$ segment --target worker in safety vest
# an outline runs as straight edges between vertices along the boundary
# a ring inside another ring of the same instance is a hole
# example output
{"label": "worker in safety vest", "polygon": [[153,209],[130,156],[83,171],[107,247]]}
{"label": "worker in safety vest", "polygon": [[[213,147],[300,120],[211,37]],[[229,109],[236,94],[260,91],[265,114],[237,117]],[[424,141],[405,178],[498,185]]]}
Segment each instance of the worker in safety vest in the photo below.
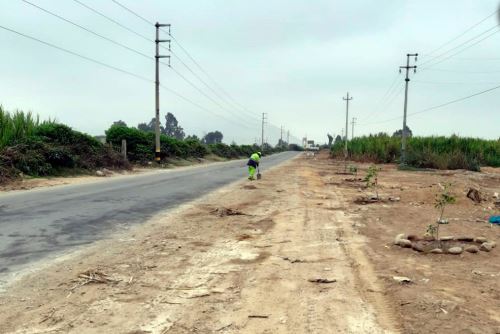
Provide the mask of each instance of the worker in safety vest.
{"label": "worker in safety vest", "polygon": [[248,175],[249,173],[248,179],[250,180],[254,180],[254,176],[256,169],[259,165],[260,159],[262,154],[260,153],[262,152],[257,152],[252,154],[247,164],[248,168]]}

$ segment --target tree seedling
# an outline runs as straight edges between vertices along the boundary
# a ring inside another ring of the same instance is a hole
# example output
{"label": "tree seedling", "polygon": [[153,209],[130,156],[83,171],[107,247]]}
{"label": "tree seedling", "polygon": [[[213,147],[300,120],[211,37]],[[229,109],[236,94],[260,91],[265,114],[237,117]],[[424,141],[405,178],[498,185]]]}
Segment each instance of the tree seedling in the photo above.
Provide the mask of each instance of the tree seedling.
{"label": "tree seedling", "polygon": [[450,189],[452,185],[451,183],[445,183],[444,185],[440,185],[442,190],[436,195],[435,202],[435,208],[439,210],[439,219],[437,220],[435,225],[429,225],[427,230],[428,234],[434,236],[434,233],[439,241],[439,229],[440,225],[449,224],[448,220],[443,218],[444,212],[447,205],[456,203],[456,199],[454,195],[450,193]]}
{"label": "tree seedling", "polygon": [[368,169],[367,173],[363,181],[365,182],[367,187],[370,188],[374,188],[376,195],[377,202],[379,200],[378,187],[378,173],[381,169],[374,165],[373,165],[368,168]]}
{"label": "tree seedling", "polygon": [[357,176],[358,168],[356,165],[349,165],[349,172],[355,175],[356,176]]}

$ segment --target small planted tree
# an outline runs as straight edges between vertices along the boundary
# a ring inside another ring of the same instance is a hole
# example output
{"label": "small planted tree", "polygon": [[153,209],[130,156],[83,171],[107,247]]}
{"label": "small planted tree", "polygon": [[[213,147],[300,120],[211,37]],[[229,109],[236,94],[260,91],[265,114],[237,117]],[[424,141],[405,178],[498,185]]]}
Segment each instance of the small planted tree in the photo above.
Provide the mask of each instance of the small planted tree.
{"label": "small planted tree", "polygon": [[349,165],[349,172],[356,176],[357,176],[358,168],[356,165]]}
{"label": "small planted tree", "polygon": [[377,202],[379,200],[378,187],[378,173],[381,169],[374,165],[371,165],[368,169],[366,176],[365,175],[364,182],[365,182],[367,187],[369,188],[373,188],[375,190]]}
{"label": "small planted tree", "polygon": [[443,218],[445,209],[447,205],[456,203],[456,198],[450,191],[452,184],[450,183],[446,183],[443,185],[441,185],[441,189],[436,196],[435,201],[435,207],[439,212],[439,217],[435,224],[436,225],[429,225],[427,229],[427,233],[433,236],[435,235],[438,240],[439,238],[439,227],[444,224],[448,224],[448,220]]}

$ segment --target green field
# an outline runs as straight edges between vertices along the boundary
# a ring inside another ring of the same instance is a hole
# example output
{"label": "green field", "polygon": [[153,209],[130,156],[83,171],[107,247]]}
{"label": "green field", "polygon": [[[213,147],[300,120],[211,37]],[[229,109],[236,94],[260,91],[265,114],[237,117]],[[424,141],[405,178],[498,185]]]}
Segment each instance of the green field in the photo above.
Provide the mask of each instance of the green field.
{"label": "green field", "polygon": [[[476,138],[467,138],[454,135],[449,137],[440,136],[422,137],[412,137],[407,139],[407,165],[420,168],[453,169],[459,169],[478,170],[482,166],[500,167],[500,140],[487,140]],[[354,160],[381,163],[399,163],[401,151],[401,138],[382,134],[355,138],[347,143],[350,158]],[[344,157],[344,142],[338,142],[331,147],[331,152],[334,157]]]}

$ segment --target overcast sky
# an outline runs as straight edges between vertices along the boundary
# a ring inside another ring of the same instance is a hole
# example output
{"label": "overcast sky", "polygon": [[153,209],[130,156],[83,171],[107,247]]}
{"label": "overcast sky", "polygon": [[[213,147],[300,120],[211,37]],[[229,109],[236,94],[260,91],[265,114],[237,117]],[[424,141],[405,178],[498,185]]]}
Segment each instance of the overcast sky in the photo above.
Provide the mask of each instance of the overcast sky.
{"label": "overcast sky", "polygon": [[[308,137],[322,143],[327,140],[326,133],[340,134],[345,124],[345,103],[342,99],[348,90],[352,97],[349,118],[356,117],[355,135],[384,131],[392,132],[402,127],[404,74],[398,75],[398,66],[406,64],[406,53],[419,53],[417,74],[411,73],[408,112],[413,113],[500,85],[500,32],[450,58],[445,59],[464,48],[456,47],[498,24],[497,17],[492,16],[461,37],[437,49],[498,9],[497,0],[354,0],[303,0],[205,1],[117,0],[149,20],[172,24],[172,34],[212,78],[207,78],[176,44],[172,44],[173,51],[218,94],[212,92],[173,56],[172,67],[210,97],[209,99],[184,81],[171,69],[161,65],[161,83],[195,103],[198,107],[161,89],[161,113],[172,112],[188,134],[202,135],[211,130],[222,130],[225,142],[249,143],[260,137],[260,114],[266,112],[270,122],[277,127],[267,126],[265,136],[273,145],[278,141],[281,124],[297,138]],[[113,121],[122,120],[131,125],[150,120],[154,115],[154,84],[87,61],[0,29],[0,103],[8,110],[20,109],[33,111],[43,118],[54,118],[77,129],[94,135],[103,134]],[[0,0],[0,25],[23,33],[154,81],[154,61],[92,35],[19,0]],[[470,99],[408,117],[408,124],[415,135],[449,135],[454,134],[495,139],[500,136],[500,89]],[[33,3],[142,53],[154,56],[154,44],[110,22],[72,0],[28,0]],[[109,0],[78,0],[137,32],[154,40],[154,28]],[[489,35],[485,33],[464,46]]]}

